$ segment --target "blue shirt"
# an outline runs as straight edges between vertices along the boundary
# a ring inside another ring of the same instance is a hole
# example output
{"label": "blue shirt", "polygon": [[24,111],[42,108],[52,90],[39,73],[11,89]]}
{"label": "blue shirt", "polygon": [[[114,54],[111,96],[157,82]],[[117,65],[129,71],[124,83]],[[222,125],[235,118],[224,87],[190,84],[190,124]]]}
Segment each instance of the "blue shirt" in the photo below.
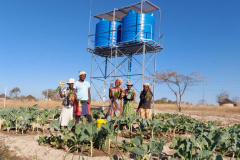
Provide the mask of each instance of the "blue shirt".
{"label": "blue shirt", "polygon": [[82,82],[77,81],[74,83],[74,87],[76,90],[76,94],[78,99],[84,100],[88,100],[89,99],[88,94],[88,90],[90,87],[90,83],[86,81]]}

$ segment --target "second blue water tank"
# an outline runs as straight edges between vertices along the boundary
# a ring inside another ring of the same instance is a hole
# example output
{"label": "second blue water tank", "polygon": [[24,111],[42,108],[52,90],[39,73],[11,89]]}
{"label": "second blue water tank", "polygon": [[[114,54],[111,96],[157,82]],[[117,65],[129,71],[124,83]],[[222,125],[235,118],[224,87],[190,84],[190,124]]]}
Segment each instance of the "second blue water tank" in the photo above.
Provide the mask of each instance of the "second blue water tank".
{"label": "second blue water tank", "polygon": [[[153,40],[154,38],[154,32],[155,18],[153,13],[148,14],[142,13],[142,19],[141,18],[141,13],[137,13],[133,10],[129,10],[128,14],[122,18],[122,32],[121,41],[124,42],[129,41],[133,42],[140,41],[141,39],[145,41],[148,40]],[[141,21],[141,19],[142,20],[142,24]]]}
{"label": "second blue water tank", "polygon": [[95,35],[96,33],[95,40],[95,47],[107,47],[112,45],[112,40],[114,45],[119,42],[120,42],[121,35],[121,31],[119,30],[121,26],[121,23],[116,21],[115,22],[106,20],[107,19],[102,18],[101,20],[100,18],[100,22],[98,22],[96,26],[96,30]]}

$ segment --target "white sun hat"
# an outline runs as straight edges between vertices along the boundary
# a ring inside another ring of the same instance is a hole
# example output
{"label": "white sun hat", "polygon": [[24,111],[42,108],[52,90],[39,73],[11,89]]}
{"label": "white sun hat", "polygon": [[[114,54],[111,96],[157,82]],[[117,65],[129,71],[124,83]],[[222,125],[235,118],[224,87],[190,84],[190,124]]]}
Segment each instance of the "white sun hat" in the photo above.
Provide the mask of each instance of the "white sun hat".
{"label": "white sun hat", "polygon": [[87,73],[84,71],[79,71],[79,76],[85,74]]}
{"label": "white sun hat", "polygon": [[67,84],[74,83],[75,83],[75,79],[71,78],[70,78],[67,83]]}
{"label": "white sun hat", "polygon": [[128,86],[133,86],[133,84],[130,80],[125,84]]}

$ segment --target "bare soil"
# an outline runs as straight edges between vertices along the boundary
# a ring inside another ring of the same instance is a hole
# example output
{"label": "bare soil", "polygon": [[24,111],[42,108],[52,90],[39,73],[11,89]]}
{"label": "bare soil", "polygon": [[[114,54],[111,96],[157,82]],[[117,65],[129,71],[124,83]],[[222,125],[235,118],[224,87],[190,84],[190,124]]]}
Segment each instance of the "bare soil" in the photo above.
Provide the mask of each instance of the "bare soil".
{"label": "bare soil", "polygon": [[[56,149],[49,146],[40,146],[37,141],[38,137],[42,135],[58,134],[58,132],[51,132],[47,126],[43,133],[39,128],[39,133],[30,131],[24,132],[23,136],[20,131],[17,135],[14,129],[10,130],[10,134],[3,128],[0,132],[0,151],[4,160],[7,155],[5,149],[3,148],[3,144],[6,144],[10,158],[11,159],[15,159],[26,160],[30,159],[47,160],[62,160],[65,156],[67,152],[63,149]],[[232,116],[228,114],[224,116],[219,116],[215,115],[211,116],[208,113],[204,114],[200,111],[184,111],[181,113],[171,110],[155,110],[155,113],[175,113],[189,115],[193,118],[202,120],[207,121],[218,121],[220,126],[226,126],[235,124],[240,122],[240,118],[232,115]],[[106,149],[100,150],[94,149],[93,153],[93,157],[87,158],[90,160],[106,160],[110,159],[107,153]],[[170,158],[175,152],[175,151],[169,148],[174,135],[170,134],[167,134],[168,139],[163,151],[163,155]],[[113,144],[110,151],[111,155],[115,155],[115,159],[122,159],[118,151],[115,149]],[[79,159],[79,153],[74,153],[66,155],[66,160],[70,160],[71,159],[75,160]],[[120,134],[120,137],[118,137],[118,142],[125,140],[130,141],[130,135],[126,134]],[[84,148],[81,157],[82,160],[82,156],[86,159],[89,154],[87,148]],[[182,132],[176,134],[175,136],[188,137],[192,135],[188,133],[180,133]],[[151,135],[146,135],[144,141],[147,144]],[[134,159],[135,155],[131,153],[127,159]],[[154,135],[158,138],[163,138],[163,135]],[[134,131],[132,137],[134,137],[136,134]],[[225,159],[230,159],[230,157],[226,157]],[[126,156],[126,153],[122,153]]]}
{"label": "bare soil", "polygon": [[12,160],[12,159],[23,160],[30,160],[29,158],[25,157],[16,156],[16,152],[9,149],[11,148],[8,146],[6,146],[4,147],[5,142],[3,137],[0,136],[0,144],[2,144],[0,147],[0,156],[3,160],[8,159],[8,158]]}
{"label": "bare soil", "polygon": [[213,121],[217,122],[219,126],[226,126],[233,125],[239,123],[240,123],[240,119],[237,117],[240,117],[240,116],[238,116],[234,114],[229,114],[224,117],[220,116],[211,116],[207,113],[204,114],[204,113],[196,111],[194,112],[192,111],[178,112],[170,110],[155,110],[155,114],[160,113],[166,113],[177,114],[175,113],[179,114],[183,114],[187,116],[191,116],[193,118],[198,120],[209,121]]}

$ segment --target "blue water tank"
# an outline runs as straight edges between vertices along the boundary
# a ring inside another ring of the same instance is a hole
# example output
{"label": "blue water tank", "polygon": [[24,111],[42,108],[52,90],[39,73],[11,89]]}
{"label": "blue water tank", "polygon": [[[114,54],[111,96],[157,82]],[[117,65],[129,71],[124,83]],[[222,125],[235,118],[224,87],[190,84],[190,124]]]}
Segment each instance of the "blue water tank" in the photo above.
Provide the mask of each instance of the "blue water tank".
{"label": "blue water tank", "polygon": [[[133,42],[140,41],[141,39],[145,41],[154,39],[154,34],[155,18],[153,13],[147,13],[149,14],[142,13],[142,24],[141,21],[141,13],[137,13],[133,10],[129,10],[128,14],[122,18],[122,31],[121,42],[125,42],[128,41]],[[141,28],[142,26],[142,30]]]}
{"label": "blue water tank", "polygon": [[116,22],[118,21],[112,22],[114,21],[109,21],[103,18],[102,18],[99,20],[101,21],[96,24],[96,30],[95,35],[96,33],[95,40],[95,47],[107,47],[112,45],[112,40],[114,45],[115,44],[119,42],[120,42],[121,36],[121,30],[117,30],[121,28],[121,22]]}

